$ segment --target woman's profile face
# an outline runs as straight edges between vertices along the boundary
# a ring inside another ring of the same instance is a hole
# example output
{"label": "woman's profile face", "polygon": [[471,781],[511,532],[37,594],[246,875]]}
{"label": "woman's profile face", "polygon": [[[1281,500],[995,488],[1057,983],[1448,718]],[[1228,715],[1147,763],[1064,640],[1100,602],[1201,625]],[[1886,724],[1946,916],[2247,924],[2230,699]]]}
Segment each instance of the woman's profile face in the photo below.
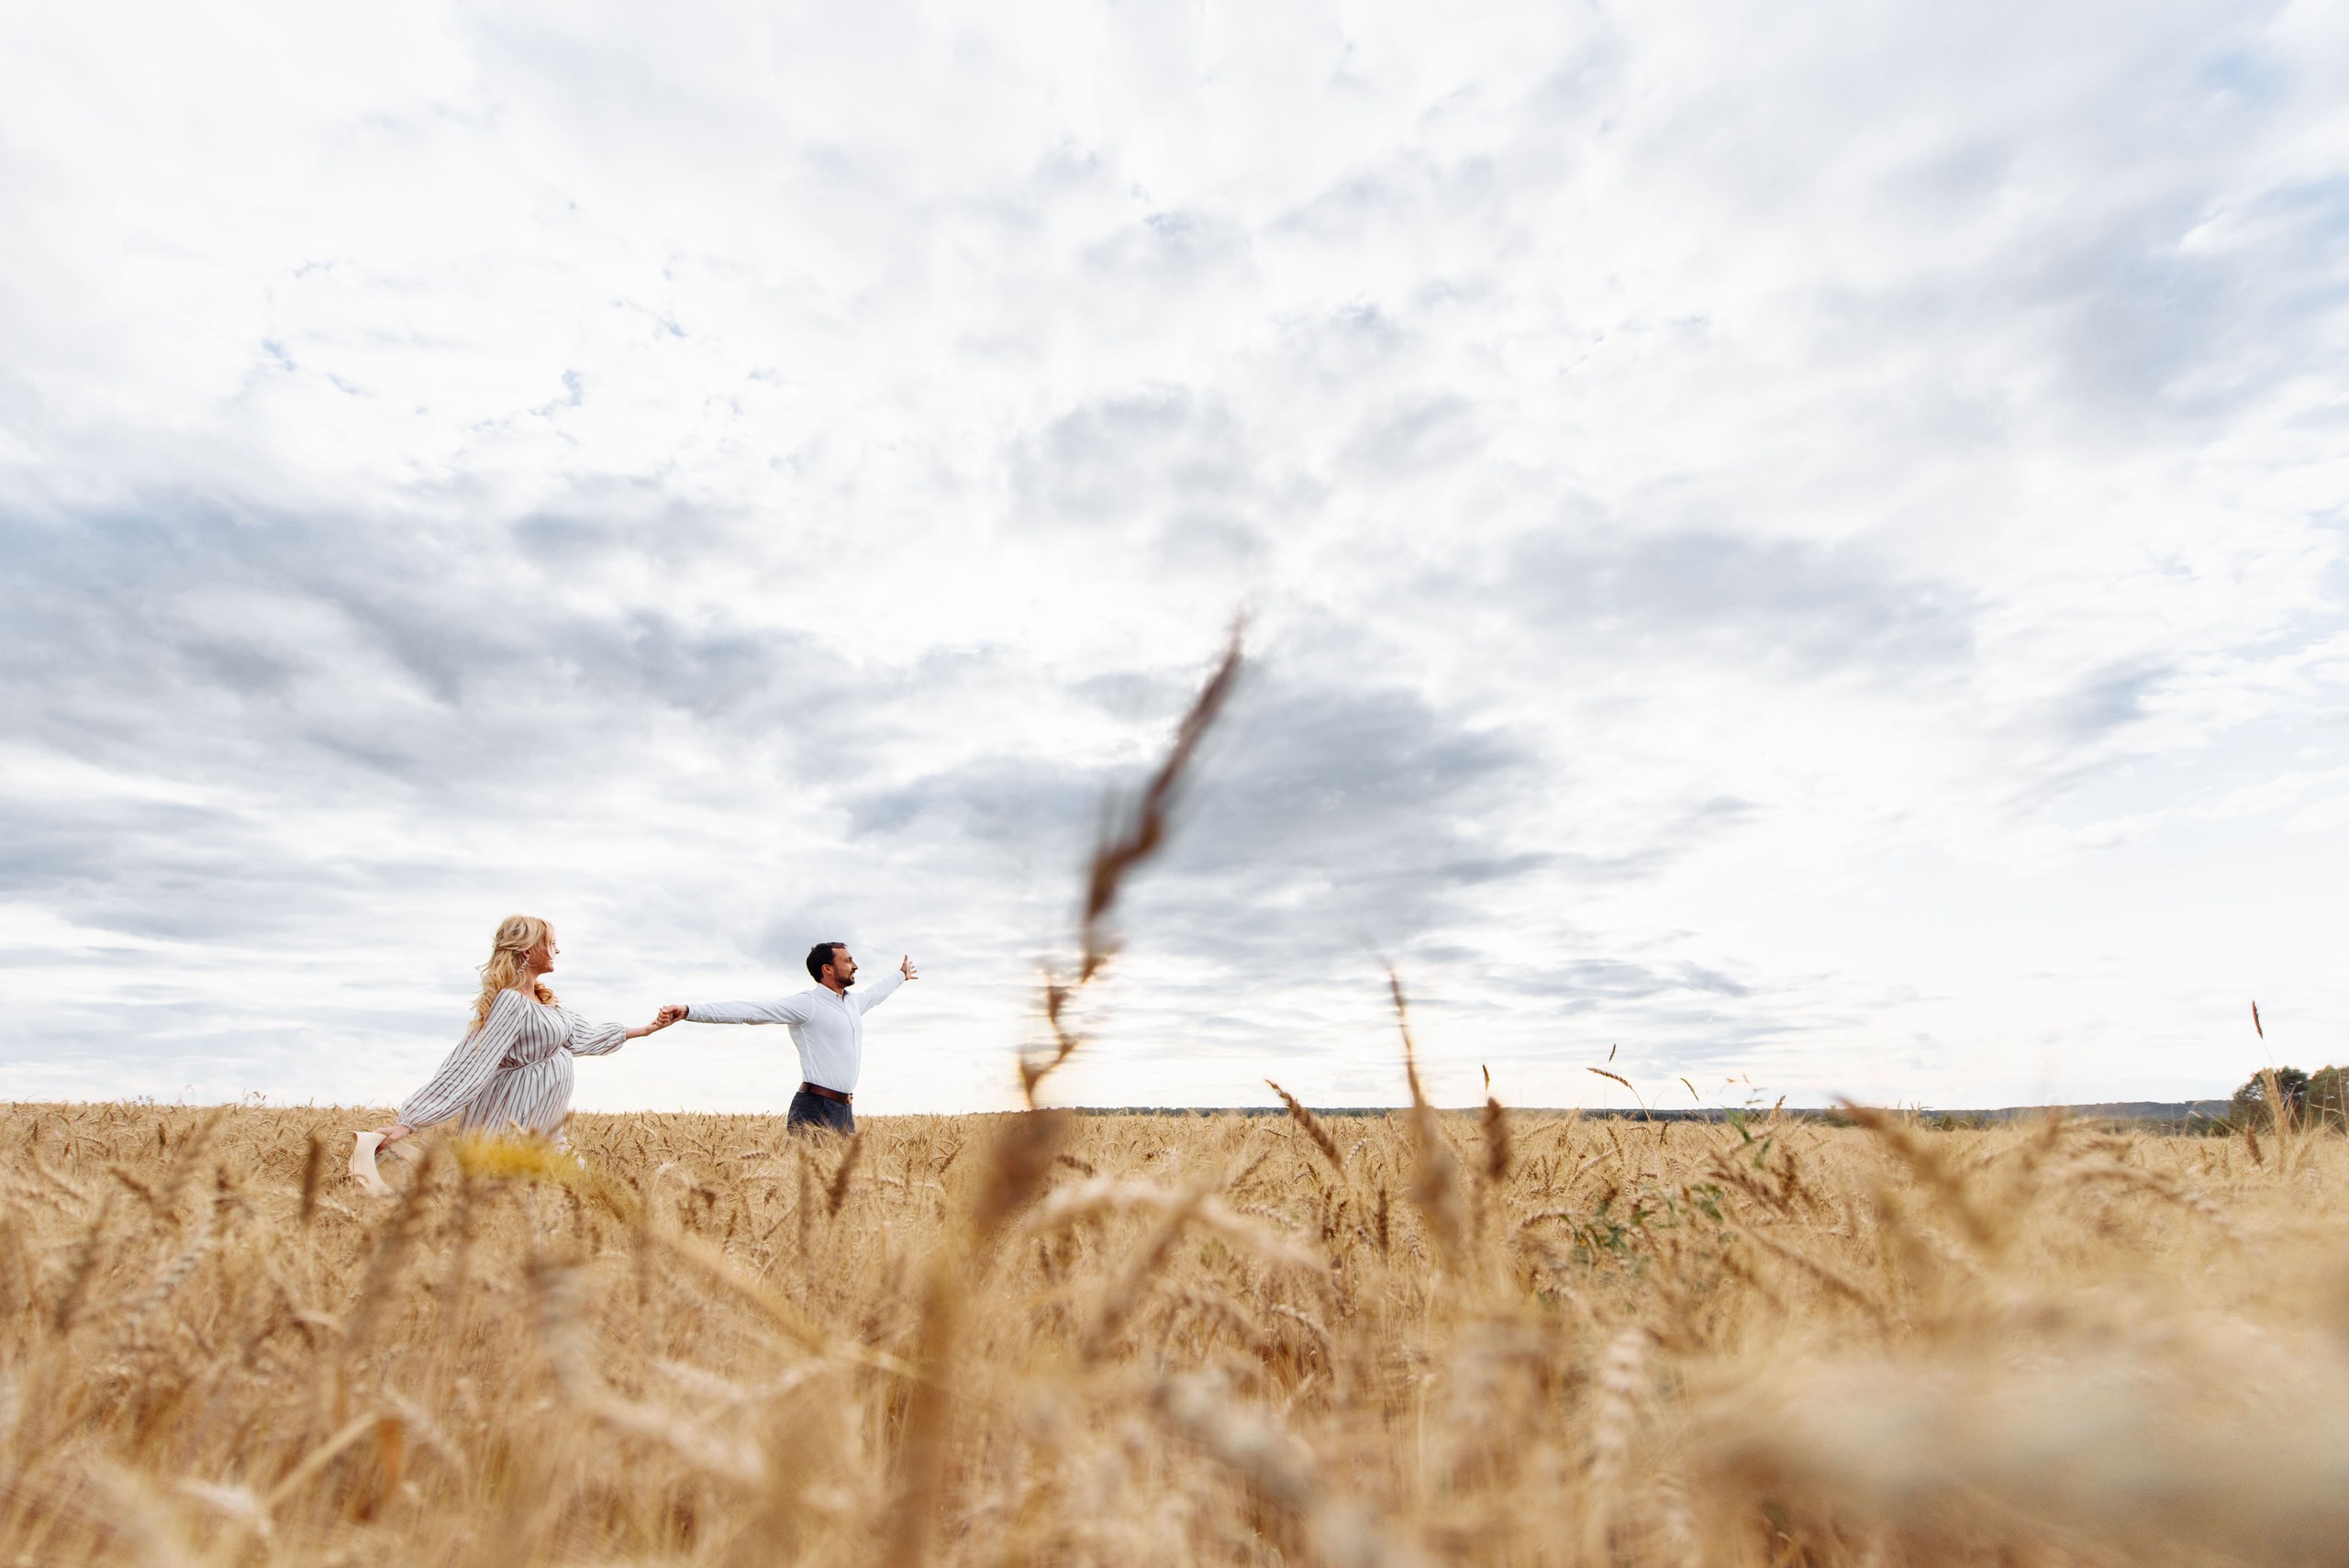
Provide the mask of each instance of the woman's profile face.
{"label": "woman's profile face", "polygon": [[553,929],[550,925],[543,941],[529,954],[529,961],[535,972],[541,974],[552,972],[555,966],[554,961],[560,951]]}

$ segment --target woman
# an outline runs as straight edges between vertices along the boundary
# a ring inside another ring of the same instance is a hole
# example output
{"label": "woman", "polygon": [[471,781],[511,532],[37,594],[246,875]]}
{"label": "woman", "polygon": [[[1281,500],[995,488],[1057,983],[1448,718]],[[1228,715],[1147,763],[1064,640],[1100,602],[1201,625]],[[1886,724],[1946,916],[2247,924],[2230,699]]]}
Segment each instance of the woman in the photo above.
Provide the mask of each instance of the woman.
{"label": "woman", "polygon": [[418,1128],[454,1119],[463,1128],[557,1136],[569,1110],[573,1079],[573,1056],[607,1054],[629,1040],[667,1027],[663,1021],[634,1029],[589,1023],[562,1006],[540,977],[551,973],[559,951],[551,926],[538,917],[512,915],[498,927],[468,1032],[432,1077],[400,1106],[398,1122],[378,1132],[384,1146],[395,1142]]}

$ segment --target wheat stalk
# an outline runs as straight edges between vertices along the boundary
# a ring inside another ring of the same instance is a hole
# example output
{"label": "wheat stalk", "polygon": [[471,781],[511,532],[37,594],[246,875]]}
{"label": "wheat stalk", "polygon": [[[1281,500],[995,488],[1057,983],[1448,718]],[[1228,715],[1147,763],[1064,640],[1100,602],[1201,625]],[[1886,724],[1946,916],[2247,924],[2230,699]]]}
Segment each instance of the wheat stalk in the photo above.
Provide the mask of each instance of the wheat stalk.
{"label": "wheat stalk", "polygon": [[1281,1100],[1291,1117],[1341,1178],[1345,1173],[1345,1162],[1327,1129],[1312,1111],[1275,1082],[1268,1078],[1264,1082]]}

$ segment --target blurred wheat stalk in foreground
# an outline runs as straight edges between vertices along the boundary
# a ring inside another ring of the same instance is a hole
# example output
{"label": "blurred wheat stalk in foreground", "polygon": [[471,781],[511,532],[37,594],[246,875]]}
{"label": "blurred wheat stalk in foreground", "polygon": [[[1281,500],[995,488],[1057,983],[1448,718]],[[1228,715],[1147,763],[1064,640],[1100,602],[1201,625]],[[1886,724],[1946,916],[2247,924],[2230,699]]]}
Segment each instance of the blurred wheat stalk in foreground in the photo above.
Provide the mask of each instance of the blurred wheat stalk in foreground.
{"label": "blurred wheat stalk in foreground", "polygon": [[[2307,1134],[2254,1164],[2243,1144],[2063,1127],[1933,1133],[1908,1122],[1667,1127],[1498,1112],[1375,1118],[872,1118],[854,1148],[785,1146],[763,1118],[580,1117],[584,1167],[528,1145],[442,1144],[397,1200],[363,1201],[312,1140],[364,1116],[81,1106],[0,1112],[0,1562],[2300,1562],[2342,1557],[2349,1433],[2349,1249],[2334,1214],[2349,1144]],[[955,1259],[953,1333],[925,1309],[936,1258]]]}

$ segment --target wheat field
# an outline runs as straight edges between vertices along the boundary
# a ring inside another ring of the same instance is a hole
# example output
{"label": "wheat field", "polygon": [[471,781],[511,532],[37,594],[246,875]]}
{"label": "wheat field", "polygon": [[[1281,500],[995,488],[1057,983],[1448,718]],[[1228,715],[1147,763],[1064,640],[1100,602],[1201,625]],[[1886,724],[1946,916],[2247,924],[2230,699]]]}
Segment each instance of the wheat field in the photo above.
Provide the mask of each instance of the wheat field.
{"label": "wheat field", "polygon": [[2349,1556],[2349,1234],[2337,1217],[2349,1160],[2338,1135],[2189,1140],[2061,1125],[1941,1132],[1893,1117],[1846,1129],[1765,1117],[1741,1128],[1432,1110],[1364,1118],[1014,1116],[870,1118],[858,1140],[787,1140],[774,1118],[684,1115],[577,1116],[574,1157],[539,1144],[429,1143],[397,1196],[368,1198],[341,1169],[349,1133],[381,1112],[17,1105],[0,1117],[0,1562],[22,1564],[1504,1563],[2310,1562]]}

